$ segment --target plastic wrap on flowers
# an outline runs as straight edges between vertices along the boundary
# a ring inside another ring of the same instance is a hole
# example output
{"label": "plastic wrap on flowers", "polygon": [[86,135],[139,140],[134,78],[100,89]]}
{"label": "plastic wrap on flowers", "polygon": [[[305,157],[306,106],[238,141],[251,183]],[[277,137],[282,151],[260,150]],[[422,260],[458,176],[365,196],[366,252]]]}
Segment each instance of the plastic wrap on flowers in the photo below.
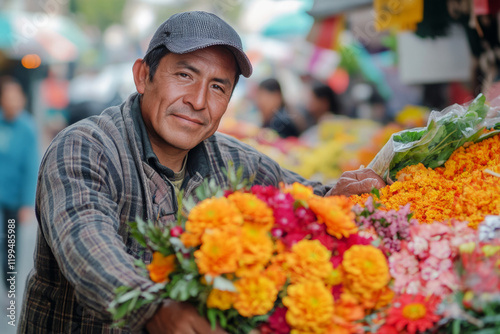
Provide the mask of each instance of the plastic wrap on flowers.
{"label": "plastic wrap on flowers", "polygon": [[421,163],[426,167],[434,168],[443,165],[455,150],[468,142],[476,142],[499,132],[499,130],[484,135],[484,128],[494,128],[500,121],[499,117],[487,118],[489,108],[485,103],[485,97],[481,94],[468,106],[455,104],[439,112],[434,110],[430,116],[426,127],[406,130],[393,134],[391,138],[368,166],[384,178],[395,180],[396,174],[404,167]]}

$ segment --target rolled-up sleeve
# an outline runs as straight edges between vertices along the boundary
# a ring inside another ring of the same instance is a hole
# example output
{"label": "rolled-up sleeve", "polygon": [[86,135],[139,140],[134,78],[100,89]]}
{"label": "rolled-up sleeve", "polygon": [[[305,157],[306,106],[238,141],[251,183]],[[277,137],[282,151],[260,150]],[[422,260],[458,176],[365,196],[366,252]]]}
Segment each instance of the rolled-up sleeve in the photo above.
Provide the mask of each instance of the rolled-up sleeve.
{"label": "rolled-up sleeve", "polygon": [[[80,135],[76,132],[68,132],[49,148],[42,162],[37,201],[37,210],[43,234],[53,253],[64,276],[74,288],[77,300],[91,309],[106,322],[111,322],[111,315],[107,310],[114,297],[114,290],[121,286],[139,287],[143,289],[149,288],[153,283],[141,275],[133,263],[135,259],[127,253],[125,244],[118,232],[120,225],[126,223],[120,215],[120,202],[124,188],[119,161],[112,161],[103,144],[91,136]],[[130,317],[129,325],[133,331],[140,329],[154,313],[159,306],[152,304],[144,306]]]}

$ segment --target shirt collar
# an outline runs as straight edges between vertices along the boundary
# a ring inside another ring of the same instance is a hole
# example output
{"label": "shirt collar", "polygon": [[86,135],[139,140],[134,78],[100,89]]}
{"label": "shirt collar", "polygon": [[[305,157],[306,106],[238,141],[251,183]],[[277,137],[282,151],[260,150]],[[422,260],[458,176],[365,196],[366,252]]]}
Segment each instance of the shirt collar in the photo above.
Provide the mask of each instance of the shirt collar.
{"label": "shirt collar", "polygon": [[[143,155],[141,158],[158,172],[169,178],[174,177],[174,172],[169,168],[161,164],[153,150],[142,115],[140,107],[140,96],[133,101],[131,108],[131,116],[133,121],[137,139],[143,148]],[[209,159],[203,142],[202,142],[189,151],[188,159],[186,163],[187,171],[186,175],[194,175],[198,172],[204,177],[209,175],[210,171]]]}

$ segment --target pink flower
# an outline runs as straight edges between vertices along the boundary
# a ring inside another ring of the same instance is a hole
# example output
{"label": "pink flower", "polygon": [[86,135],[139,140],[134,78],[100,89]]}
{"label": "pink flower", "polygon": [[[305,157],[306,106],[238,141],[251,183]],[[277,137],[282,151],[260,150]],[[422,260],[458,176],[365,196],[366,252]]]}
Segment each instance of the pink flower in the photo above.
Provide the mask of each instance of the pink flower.
{"label": "pink flower", "polygon": [[448,240],[441,240],[437,241],[431,241],[430,244],[429,249],[429,253],[433,256],[439,259],[448,259],[451,255],[451,250],[450,245]]}
{"label": "pink flower", "polygon": [[408,244],[408,249],[415,255],[421,258],[423,258],[427,257],[429,248],[429,245],[427,241],[424,237],[418,236],[414,236],[410,242]]}
{"label": "pink flower", "polygon": [[390,270],[391,274],[394,279],[394,290],[399,293],[407,292],[408,294],[407,288],[412,282],[419,281],[418,272],[419,274],[419,263],[416,257],[410,253],[405,249],[401,250],[403,251],[397,253],[393,253],[389,258],[389,262]]}
{"label": "pink flower", "polygon": [[269,326],[273,331],[274,329],[274,333],[281,334],[285,334],[289,333],[291,329],[290,328],[286,321],[286,315],[287,309],[284,307],[278,307],[273,314],[269,317],[268,322],[269,322]]}

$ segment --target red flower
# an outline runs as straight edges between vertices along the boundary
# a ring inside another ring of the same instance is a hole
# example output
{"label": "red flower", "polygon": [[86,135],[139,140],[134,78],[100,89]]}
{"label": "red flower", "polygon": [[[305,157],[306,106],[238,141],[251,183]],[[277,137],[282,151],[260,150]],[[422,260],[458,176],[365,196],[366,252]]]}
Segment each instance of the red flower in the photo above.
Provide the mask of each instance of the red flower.
{"label": "red flower", "polygon": [[170,231],[170,235],[173,237],[180,237],[180,236],[184,231],[181,226],[173,226]]}
{"label": "red flower", "polygon": [[[312,240],[317,240],[321,242],[328,250],[332,251],[334,248],[336,244],[336,238],[335,238],[328,234],[324,233],[325,234],[320,234],[313,236]],[[325,225],[323,224],[322,224],[323,226]]]}
{"label": "red flower", "polygon": [[399,330],[398,332],[394,327],[386,325],[383,326],[378,329],[377,334],[399,334]]}
{"label": "red flower", "polygon": [[293,231],[292,231],[281,238],[281,239],[286,246],[287,248],[291,248],[293,245],[302,240],[305,239],[309,232],[298,229]]}
{"label": "red flower", "polygon": [[270,316],[268,320],[269,324],[269,327],[273,330],[272,333],[281,334],[288,334],[291,330],[289,326],[286,321],[286,315],[287,309],[284,307],[278,307],[280,308],[276,308],[275,312]]}
{"label": "red flower", "polygon": [[392,307],[388,312],[386,323],[386,326],[391,326],[400,332],[406,328],[406,330],[409,334],[422,333],[433,327],[434,323],[439,320],[439,316],[435,314],[436,309],[441,300],[438,297],[434,296],[427,298],[421,295],[417,295],[403,294],[397,299],[393,301]]}

